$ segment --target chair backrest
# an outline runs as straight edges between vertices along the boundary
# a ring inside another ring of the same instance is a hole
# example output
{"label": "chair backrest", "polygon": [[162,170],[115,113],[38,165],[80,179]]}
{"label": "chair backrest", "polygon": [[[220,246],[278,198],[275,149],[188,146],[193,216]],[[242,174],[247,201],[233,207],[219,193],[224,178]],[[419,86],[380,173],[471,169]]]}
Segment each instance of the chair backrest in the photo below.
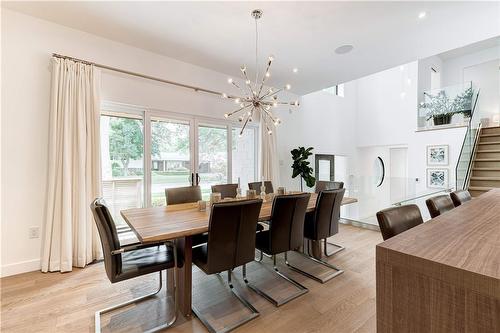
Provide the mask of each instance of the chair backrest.
{"label": "chair backrest", "polygon": [[432,218],[436,217],[448,211],[452,210],[455,206],[452,200],[449,195],[440,195],[428,199],[426,200],[426,204],[428,208],[430,214]]}
{"label": "chair backrest", "polygon": [[316,183],[315,192],[318,193],[324,190],[342,189],[344,188],[344,184],[343,182],[329,181],[317,181]]}
{"label": "chair backrest", "polygon": [[[260,194],[260,188],[262,184],[262,182],[251,182],[253,183],[249,183],[248,186],[250,190],[254,190],[258,193],[256,194]],[[271,181],[264,181],[265,190],[266,194],[274,193],[274,191],[273,186]]]}
{"label": "chair backrest", "polygon": [[338,233],[338,226],[340,215],[340,207],[345,193],[345,189],[339,189],[335,190],[324,190],[320,192],[317,199],[314,218],[313,231],[314,239],[319,240],[327,238],[337,233]]}
{"label": "chair backrest", "polygon": [[212,185],[211,187],[212,193],[221,193],[221,197],[222,199],[227,198],[235,198],[237,194],[237,192],[238,184],[221,184],[217,185]]}
{"label": "chair backrest", "polygon": [[378,212],[376,214],[379,226],[384,240],[386,240],[394,236],[423,223],[423,220],[419,209],[417,205],[412,204],[410,205],[405,205],[396,207],[392,207]]}
{"label": "chair backrest", "polygon": [[202,200],[201,190],[200,186],[189,186],[185,187],[171,188],[165,189],[166,201],[167,205],[181,204],[186,203],[192,203],[197,201]]}
{"label": "chair backrest", "polygon": [[457,207],[466,202],[472,200],[472,198],[470,194],[467,190],[459,190],[452,192],[450,195],[451,198],[455,207]]}
{"label": "chair backrest", "polygon": [[110,281],[114,282],[116,277],[121,271],[122,262],[121,261],[121,256],[117,255],[112,255],[111,252],[120,249],[120,244],[115,224],[111,215],[102,198],[96,198],[90,205],[99,234],[102,246],[106,273]]}
{"label": "chair backrest", "polygon": [[215,203],[211,210],[209,226],[207,249],[207,273],[211,274],[220,272],[234,268],[253,261],[255,256],[255,246],[256,230],[258,219],[262,204],[262,199]]}
{"label": "chair backrest", "polygon": [[291,195],[279,195],[274,198],[272,207],[271,218],[269,225],[270,248],[271,254],[276,254],[295,249],[303,244],[305,215],[310,197],[310,193],[303,193]]}

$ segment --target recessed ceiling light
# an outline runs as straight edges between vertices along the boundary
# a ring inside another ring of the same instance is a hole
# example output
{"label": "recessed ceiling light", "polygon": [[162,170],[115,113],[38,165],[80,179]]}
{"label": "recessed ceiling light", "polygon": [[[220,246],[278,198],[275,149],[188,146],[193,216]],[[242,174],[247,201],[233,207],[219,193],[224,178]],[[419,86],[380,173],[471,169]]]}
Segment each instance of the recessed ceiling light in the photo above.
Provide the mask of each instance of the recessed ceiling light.
{"label": "recessed ceiling light", "polygon": [[335,49],[335,53],[340,54],[345,54],[351,52],[353,49],[354,48],[353,45],[347,44],[345,45],[343,45]]}
{"label": "recessed ceiling light", "polygon": [[297,73],[298,72],[298,68],[294,68],[292,69],[293,73]]}
{"label": "recessed ceiling light", "polygon": [[425,18],[427,14],[425,11],[423,11],[419,13],[418,18],[421,19]]}

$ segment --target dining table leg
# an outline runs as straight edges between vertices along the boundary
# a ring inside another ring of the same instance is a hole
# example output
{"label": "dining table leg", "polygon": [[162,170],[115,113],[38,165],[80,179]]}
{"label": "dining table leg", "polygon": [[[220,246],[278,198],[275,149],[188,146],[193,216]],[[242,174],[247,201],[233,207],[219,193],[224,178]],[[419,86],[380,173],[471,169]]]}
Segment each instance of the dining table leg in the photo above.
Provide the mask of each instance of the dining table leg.
{"label": "dining table leg", "polygon": [[182,255],[183,266],[177,269],[177,275],[179,311],[187,318],[191,318],[192,298],[192,236],[187,236],[177,240],[177,247],[178,253]]}

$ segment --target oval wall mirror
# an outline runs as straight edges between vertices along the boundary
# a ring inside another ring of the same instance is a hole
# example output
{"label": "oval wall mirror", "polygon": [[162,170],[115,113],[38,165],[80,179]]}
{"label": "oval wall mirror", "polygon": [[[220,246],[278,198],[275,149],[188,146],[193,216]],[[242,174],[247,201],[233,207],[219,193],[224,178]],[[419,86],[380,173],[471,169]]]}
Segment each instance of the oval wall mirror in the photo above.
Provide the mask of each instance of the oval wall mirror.
{"label": "oval wall mirror", "polygon": [[376,187],[380,187],[382,184],[384,180],[385,174],[385,166],[383,161],[381,157],[377,157],[374,162],[373,167],[374,183]]}

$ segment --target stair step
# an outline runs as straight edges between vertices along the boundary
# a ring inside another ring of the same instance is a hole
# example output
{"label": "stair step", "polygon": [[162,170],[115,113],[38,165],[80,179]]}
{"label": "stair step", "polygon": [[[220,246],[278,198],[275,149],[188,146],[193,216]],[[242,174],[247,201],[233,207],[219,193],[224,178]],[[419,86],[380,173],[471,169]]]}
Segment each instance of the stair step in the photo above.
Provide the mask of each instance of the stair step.
{"label": "stair step", "polygon": [[476,171],[500,171],[500,167],[474,167],[473,170]]}
{"label": "stair step", "polygon": [[487,180],[500,181],[500,177],[488,176],[473,176],[472,175],[471,180]]}
{"label": "stair step", "polygon": [[481,158],[479,159],[475,159],[475,162],[493,162],[497,161],[500,162],[500,158]]}
{"label": "stair step", "polygon": [[492,142],[496,142],[500,141],[500,134],[481,134],[480,137],[480,145],[481,143]]}
{"label": "stair step", "polygon": [[476,158],[476,160],[481,159],[500,159],[500,150],[495,150],[489,149],[491,150],[481,150],[477,151]]}
{"label": "stair step", "polygon": [[476,191],[481,191],[483,192],[488,191],[495,188],[493,187],[487,187],[473,186],[469,186],[469,190]]}
{"label": "stair step", "polygon": [[484,128],[481,130],[481,134],[500,134],[500,127],[486,127],[488,128]]}
{"label": "stair step", "polygon": [[480,137],[500,137],[500,133],[491,133],[489,134],[481,134]]}
{"label": "stair step", "polygon": [[480,142],[479,145],[489,145],[500,144],[500,141],[493,141],[489,142]]}
{"label": "stair step", "polygon": [[489,142],[480,142],[478,145],[478,152],[481,152],[489,150],[500,150],[500,141],[493,141]]}

